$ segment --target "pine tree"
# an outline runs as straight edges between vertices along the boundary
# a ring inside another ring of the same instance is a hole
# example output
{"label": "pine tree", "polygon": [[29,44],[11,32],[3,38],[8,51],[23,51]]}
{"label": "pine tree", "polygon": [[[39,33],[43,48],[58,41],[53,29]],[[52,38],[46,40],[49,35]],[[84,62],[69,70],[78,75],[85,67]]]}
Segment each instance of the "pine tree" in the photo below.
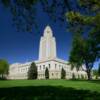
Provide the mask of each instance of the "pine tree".
{"label": "pine tree", "polygon": [[37,79],[37,67],[35,63],[33,62],[30,67],[28,71],[28,79]]}
{"label": "pine tree", "polygon": [[65,79],[66,77],[66,70],[65,72],[64,68],[62,68],[61,73],[61,79]]}
{"label": "pine tree", "polygon": [[48,68],[46,68],[45,73],[45,78],[48,79],[49,79],[49,72]]}

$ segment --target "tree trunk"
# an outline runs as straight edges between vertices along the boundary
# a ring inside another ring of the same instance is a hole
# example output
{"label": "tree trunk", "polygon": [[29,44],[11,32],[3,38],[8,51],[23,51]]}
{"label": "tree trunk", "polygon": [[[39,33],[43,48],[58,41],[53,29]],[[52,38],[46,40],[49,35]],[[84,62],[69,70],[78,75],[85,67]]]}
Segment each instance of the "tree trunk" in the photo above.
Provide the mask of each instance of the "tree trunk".
{"label": "tree trunk", "polygon": [[91,72],[91,68],[88,64],[88,62],[85,63],[86,67],[87,70],[86,70],[88,78],[88,80],[92,80]]}
{"label": "tree trunk", "polygon": [[87,72],[88,80],[92,80],[91,74],[91,70],[89,69],[87,69]]}
{"label": "tree trunk", "polygon": [[3,74],[1,74],[1,78],[3,79]]}

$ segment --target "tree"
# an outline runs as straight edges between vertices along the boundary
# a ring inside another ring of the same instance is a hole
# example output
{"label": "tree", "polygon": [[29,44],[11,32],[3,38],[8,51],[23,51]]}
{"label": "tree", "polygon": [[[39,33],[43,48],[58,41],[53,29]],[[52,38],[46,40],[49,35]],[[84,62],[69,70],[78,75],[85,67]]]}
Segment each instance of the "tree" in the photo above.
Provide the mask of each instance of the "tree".
{"label": "tree", "polygon": [[37,71],[37,67],[35,63],[33,62],[30,67],[28,71],[28,79],[37,79],[38,72]]}
{"label": "tree", "polygon": [[5,79],[6,77],[7,74],[8,76],[9,65],[7,61],[2,59],[0,59],[0,77],[1,79]]}
{"label": "tree", "polygon": [[[36,9],[37,4],[39,4],[43,7],[41,9],[54,21],[60,21],[65,22],[66,17],[69,25],[68,24],[68,28],[71,32],[76,33],[85,33],[85,36],[83,45],[84,45],[85,43],[85,47],[83,46],[85,49],[84,48],[85,52],[84,53],[82,52],[81,58],[80,63],[78,60],[78,66],[79,68],[79,63],[82,64],[83,63],[84,64],[86,65],[88,75],[88,79],[90,79],[91,68],[92,70],[94,63],[94,62],[100,58],[100,0],[49,0],[51,1],[47,0],[1,0],[2,2],[2,4],[4,4],[6,8],[10,9],[10,11],[13,17],[12,19],[18,30],[31,31],[34,25],[37,26],[36,17]],[[67,13],[65,17],[65,15],[66,11]],[[86,52],[87,48],[88,50],[88,52]],[[76,61],[75,63],[72,64],[76,64]],[[83,54],[85,53],[86,53],[85,55]],[[81,59],[82,61],[82,63],[81,63]],[[89,48],[88,46],[89,44]],[[73,5],[74,4],[76,5]]]}
{"label": "tree", "polygon": [[[37,14],[38,13],[39,13],[37,9],[38,7],[42,7],[39,9],[42,9],[45,14],[46,12],[47,16],[49,16],[51,20],[55,22],[57,21],[64,22],[65,20],[65,13],[68,9],[68,11],[72,9],[72,2],[71,4],[70,0],[49,0],[51,1],[47,0],[0,0],[0,4],[3,4],[4,7],[8,9],[8,10],[12,15],[13,24],[15,25],[18,31],[26,31],[31,32],[34,26],[34,29],[36,26],[36,28],[38,27]],[[37,5],[39,4],[40,6]]]}
{"label": "tree", "polygon": [[75,80],[76,78],[74,73],[72,73],[72,80]]}
{"label": "tree", "polygon": [[85,70],[87,73],[88,79],[89,81],[92,77],[91,76],[91,71],[92,69],[97,56],[93,50],[95,48],[92,48],[92,44],[89,40],[89,39],[84,38],[80,33],[76,33],[78,34],[75,34],[75,36],[73,40],[72,49],[70,54],[69,61],[72,65],[73,64],[72,66],[77,68],[77,70],[84,64],[86,66],[86,70]]}
{"label": "tree", "polygon": [[49,71],[47,67],[46,66],[45,74],[45,78],[48,79],[49,79]]}
{"label": "tree", "polygon": [[81,53],[79,56],[79,52],[80,54],[82,49],[83,51],[83,46],[82,45],[84,42],[82,38],[80,33],[77,33],[76,35],[75,33],[72,44],[72,49],[70,53],[69,60],[69,64],[70,64],[72,68],[72,70],[75,66],[78,71],[80,67],[81,65],[82,67],[83,58],[82,60]]}
{"label": "tree", "polygon": [[99,76],[98,71],[99,70],[95,69],[93,71],[93,75],[94,75],[97,80],[98,78],[98,74]]}
{"label": "tree", "polygon": [[66,77],[66,70],[65,72],[64,68],[62,68],[61,73],[61,79],[65,79]]}
{"label": "tree", "polygon": [[[91,78],[91,71],[94,65],[94,62],[99,59],[100,59],[100,23],[99,25],[100,21],[100,1],[96,0],[79,0],[78,5],[80,6],[80,10],[75,12],[75,11],[68,12],[66,15],[67,16],[67,20],[69,24],[69,31],[70,31],[76,34],[79,33],[81,37],[77,37],[77,40],[82,40],[80,41],[74,42],[72,46],[72,51],[70,55],[70,60],[73,64],[78,65],[79,68],[79,65],[85,64],[86,68],[86,70],[88,77],[89,81]],[[81,8],[83,9],[85,10],[81,10]],[[77,47],[74,46],[76,46],[76,45],[77,43]],[[76,50],[74,49],[76,48]]]}
{"label": "tree", "polygon": [[99,77],[100,75],[100,65],[99,63],[98,72]]}

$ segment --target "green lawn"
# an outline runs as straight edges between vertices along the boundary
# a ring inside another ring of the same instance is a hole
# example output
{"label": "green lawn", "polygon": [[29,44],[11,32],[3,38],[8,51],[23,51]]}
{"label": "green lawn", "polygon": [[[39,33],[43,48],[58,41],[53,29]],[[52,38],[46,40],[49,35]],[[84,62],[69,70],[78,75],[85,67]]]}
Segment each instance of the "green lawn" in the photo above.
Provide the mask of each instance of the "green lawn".
{"label": "green lawn", "polygon": [[84,100],[100,100],[100,81],[83,81],[75,80],[77,81],[69,80],[10,80],[6,81],[0,81],[0,100],[81,100],[79,99]]}

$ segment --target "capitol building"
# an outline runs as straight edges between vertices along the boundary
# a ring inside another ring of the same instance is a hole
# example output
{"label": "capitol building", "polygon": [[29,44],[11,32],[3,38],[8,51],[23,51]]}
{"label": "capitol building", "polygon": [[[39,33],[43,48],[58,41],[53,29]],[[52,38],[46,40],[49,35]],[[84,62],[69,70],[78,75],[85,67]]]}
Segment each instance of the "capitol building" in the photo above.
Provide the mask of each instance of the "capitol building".
{"label": "capitol building", "polygon": [[[53,32],[50,26],[46,26],[46,28],[44,30],[43,35],[40,40],[39,51],[39,59],[35,61],[34,61],[37,67],[38,75],[38,79],[45,79],[45,71],[47,67],[49,71],[49,79],[61,79],[61,73],[62,67],[66,72],[66,76],[65,78],[67,79],[71,79],[74,74],[76,78],[86,78],[87,76],[86,72],[82,69],[84,69],[84,67],[81,67],[77,72],[76,68],[72,69],[70,65],[69,66],[68,62],[58,58],[57,56],[56,41],[55,37],[53,36]],[[32,63],[33,62],[28,62],[24,63],[17,63],[11,64],[9,70],[9,74],[8,78],[11,79],[27,79],[28,77],[28,71]]]}

